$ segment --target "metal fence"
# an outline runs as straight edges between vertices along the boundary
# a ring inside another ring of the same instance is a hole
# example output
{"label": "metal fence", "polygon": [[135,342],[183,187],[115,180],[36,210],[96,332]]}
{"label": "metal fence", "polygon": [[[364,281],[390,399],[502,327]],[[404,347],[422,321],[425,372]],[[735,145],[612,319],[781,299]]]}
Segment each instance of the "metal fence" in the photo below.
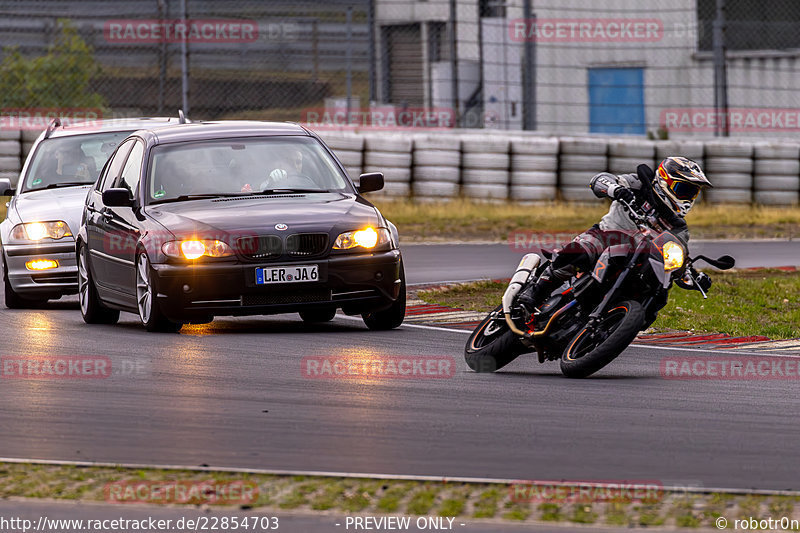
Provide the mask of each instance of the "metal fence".
{"label": "metal fence", "polygon": [[[301,121],[320,127],[434,128],[447,127],[529,130],[560,134],[598,133],[677,138],[731,134],[740,137],[796,137],[800,131],[800,77],[798,73],[800,4],[794,0],[477,0],[120,0],[113,2],[90,0],[0,0],[0,47],[17,47],[19,57],[36,67],[10,71],[12,52],[3,49],[1,110],[98,107],[111,116],[170,114],[184,106],[192,118],[251,118]],[[87,44],[94,65],[84,87],[68,59],[48,62],[42,59],[64,53],[61,39],[66,24]],[[98,100],[87,103],[64,89],[64,79]]]}

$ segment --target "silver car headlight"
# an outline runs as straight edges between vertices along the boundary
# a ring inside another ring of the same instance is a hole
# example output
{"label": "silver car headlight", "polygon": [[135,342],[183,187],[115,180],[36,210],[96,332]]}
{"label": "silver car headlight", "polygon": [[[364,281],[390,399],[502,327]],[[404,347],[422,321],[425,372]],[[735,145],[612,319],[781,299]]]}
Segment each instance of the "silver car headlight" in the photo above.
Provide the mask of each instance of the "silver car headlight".
{"label": "silver car headlight", "polygon": [[46,239],[57,240],[73,236],[66,222],[60,221],[34,222],[24,223],[14,226],[10,233],[10,238],[11,242],[40,242]]}

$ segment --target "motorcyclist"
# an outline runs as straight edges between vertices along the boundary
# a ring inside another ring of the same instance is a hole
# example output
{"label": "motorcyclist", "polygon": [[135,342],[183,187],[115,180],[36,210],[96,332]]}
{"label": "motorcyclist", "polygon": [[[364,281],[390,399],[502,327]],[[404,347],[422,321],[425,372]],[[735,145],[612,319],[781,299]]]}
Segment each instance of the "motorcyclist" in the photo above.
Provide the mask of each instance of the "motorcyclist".
{"label": "motorcyclist", "polygon": [[684,157],[668,157],[662,161],[655,172],[647,165],[640,165],[636,173],[618,175],[602,172],[592,178],[589,185],[597,198],[611,198],[612,202],[608,213],[602,217],[601,221],[557,251],[537,282],[520,293],[518,302],[534,313],[555,288],[578,273],[591,271],[602,252],[610,245],[631,245],[638,229],[636,224],[620,201],[637,204],[645,210],[656,209],[656,218],[653,222],[656,230],[669,230],[687,243],[689,238],[689,232],[684,218],[692,207],[701,189],[713,187],[697,163]]}

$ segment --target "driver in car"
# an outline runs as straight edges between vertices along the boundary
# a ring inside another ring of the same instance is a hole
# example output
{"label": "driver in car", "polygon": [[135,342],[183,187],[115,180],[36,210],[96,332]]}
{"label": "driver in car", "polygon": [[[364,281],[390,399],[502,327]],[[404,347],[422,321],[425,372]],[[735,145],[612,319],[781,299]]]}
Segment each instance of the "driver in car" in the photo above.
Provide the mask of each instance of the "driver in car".
{"label": "driver in car", "polygon": [[631,245],[638,229],[623,203],[636,203],[646,210],[656,209],[655,230],[669,230],[685,241],[689,240],[689,232],[684,217],[688,214],[701,190],[712,186],[697,163],[684,157],[668,157],[661,162],[655,173],[647,165],[640,165],[639,172],[619,176],[604,172],[593,176],[589,185],[597,198],[612,198],[609,212],[596,224],[556,252],[537,282],[521,292],[518,301],[532,312],[545,301],[555,288],[579,272],[590,272],[601,254],[610,245]]}

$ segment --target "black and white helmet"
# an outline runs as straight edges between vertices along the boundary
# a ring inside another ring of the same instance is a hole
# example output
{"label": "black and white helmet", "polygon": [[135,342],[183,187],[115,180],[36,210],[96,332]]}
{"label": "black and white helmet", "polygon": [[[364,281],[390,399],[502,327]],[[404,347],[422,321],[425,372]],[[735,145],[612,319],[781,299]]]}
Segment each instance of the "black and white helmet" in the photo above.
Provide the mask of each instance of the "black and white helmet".
{"label": "black and white helmet", "polygon": [[697,163],[684,157],[677,157],[673,156],[665,159],[661,162],[655,174],[653,182],[653,190],[659,198],[679,216],[685,217],[692,207],[701,189],[713,187]]}

